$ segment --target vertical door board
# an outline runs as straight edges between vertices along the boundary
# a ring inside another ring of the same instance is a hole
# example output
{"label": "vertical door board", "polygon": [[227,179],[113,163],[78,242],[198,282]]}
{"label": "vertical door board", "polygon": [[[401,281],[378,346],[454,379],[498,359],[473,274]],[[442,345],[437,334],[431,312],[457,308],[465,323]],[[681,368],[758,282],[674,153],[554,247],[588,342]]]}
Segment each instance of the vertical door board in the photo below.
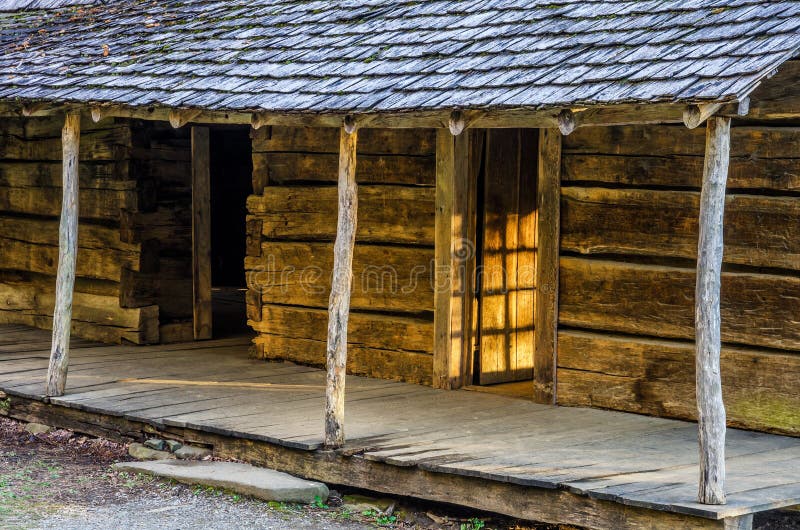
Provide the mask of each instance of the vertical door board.
{"label": "vertical door board", "polygon": [[483,230],[480,304],[480,385],[531,379],[533,366],[533,291],[535,275],[535,232],[533,228],[536,172],[535,167],[535,132],[516,129],[496,129],[487,132],[483,220]]}
{"label": "vertical door board", "polygon": [[193,287],[193,330],[195,339],[210,339],[212,335],[212,294],[211,261],[210,162],[210,133],[208,127],[191,127],[192,174],[192,213]]}

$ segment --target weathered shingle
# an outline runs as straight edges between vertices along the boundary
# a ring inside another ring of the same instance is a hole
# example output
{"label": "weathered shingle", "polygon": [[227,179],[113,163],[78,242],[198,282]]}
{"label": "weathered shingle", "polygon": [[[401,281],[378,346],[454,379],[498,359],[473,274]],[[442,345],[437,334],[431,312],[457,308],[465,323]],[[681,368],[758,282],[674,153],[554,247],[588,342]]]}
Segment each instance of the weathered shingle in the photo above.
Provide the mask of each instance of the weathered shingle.
{"label": "weathered shingle", "polygon": [[7,0],[0,11],[0,97],[205,107],[223,110],[326,111],[395,111],[436,108],[532,107],[630,102],[725,100],[742,97],[780,64],[800,51],[800,1],[712,0],[583,1],[573,0],[434,0],[425,2],[264,0],[107,0],[80,7],[79,0]]}

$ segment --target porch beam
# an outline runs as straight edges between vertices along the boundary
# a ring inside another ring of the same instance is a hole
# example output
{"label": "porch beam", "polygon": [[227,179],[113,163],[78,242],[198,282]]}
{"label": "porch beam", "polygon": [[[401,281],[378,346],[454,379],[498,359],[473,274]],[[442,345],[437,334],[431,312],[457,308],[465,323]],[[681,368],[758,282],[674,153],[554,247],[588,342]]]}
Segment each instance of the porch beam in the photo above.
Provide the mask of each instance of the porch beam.
{"label": "porch beam", "polygon": [[195,120],[203,112],[199,109],[174,109],[169,111],[168,116],[168,120],[173,128],[179,128]]}
{"label": "porch beam", "polygon": [[556,379],[557,375],[557,331],[559,274],[560,208],[560,181],[562,134],[558,128],[539,130],[537,201],[536,236],[537,257],[536,264],[536,284],[534,307],[534,400],[539,403],[548,404],[555,404],[557,399]]}
{"label": "porch beam", "polygon": [[726,417],[722,394],[720,367],[720,323],[720,293],[723,252],[723,221],[730,146],[730,118],[712,117],[707,123],[704,171],[700,204],[698,252],[695,305],[696,349],[696,396],[698,415],[700,467],[698,502],[708,504],[725,504],[725,451]]}
{"label": "porch beam", "polygon": [[723,105],[722,103],[705,103],[707,104],[689,105],[684,112],[683,117],[683,121],[686,127],[690,129],[696,128],[720,110],[722,109]]}
{"label": "porch beam", "polygon": [[211,266],[211,217],[210,204],[211,200],[210,183],[210,132],[208,127],[192,126],[191,130],[192,184],[192,262],[193,310],[193,335],[195,340],[208,339],[212,338],[212,289]]}
{"label": "porch beam", "polygon": [[471,320],[471,268],[475,252],[474,238],[469,233],[471,216],[470,199],[476,192],[477,182],[470,170],[474,135],[468,132],[454,136],[450,129],[437,129],[436,146],[435,244],[434,344],[433,387],[445,389],[453,389],[463,387],[468,370],[469,348],[469,327]]}
{"label": "porch beam", "polygon": [[63,396],[65,388],[69,361],[69,347],[71,328],[72,304],[74,287],[78,245],[79,189],[80,112],[70,111],[66,115],[62,133],[62,204],[59,228],[59,254],[53,322],[51,351],[45,392],[47,396]]}
{"label": "porch beam", "polygon": [[[565,119],[570,113],[576,127],[671,123],[682,123],[686,104],[668,103],[650,104],[627,104],[541,109],[524,108],[489,110],[467,109],[457,111],[460,117],[453,125],[463,124],[465,128],[541,128],[572,127]],[[339,113],[324,114],[307,112],[241,111],[222,111],[195,109],[178,109],[161,106],[149,106],[137,107],[125,105],[89,102],[69,107],[95,109],[96,116],[164,121],[168,121],[179,127],[191,122],[201,124],[239,124],[257,127],[269,125],[293,127],[340,127],[347,114]],[[449,128],[453,110],[432,110],[428,111],[366,113],[359,116],[359,128]],[[22,107],[19,103],[0,103],[0,114],[21,115]],[[53,108],[64,108],[55,104],[38,112],[34,115],[50,115]]]}
{"label": "porch beam", "polygon": [[342,447],[345,443],[344,420],[344,410],[347,352],[348,325],[352,279],[352,267],[358,207],[356,176],[357,148],[358,131],[355,119],[346,118],[340,128],[338,191],[338,212],[337,231],[334,247],[334,260],[331,290],[329,301],[329,316],[326,353],[327,377],[325,423],[325,446],[332,449]]}

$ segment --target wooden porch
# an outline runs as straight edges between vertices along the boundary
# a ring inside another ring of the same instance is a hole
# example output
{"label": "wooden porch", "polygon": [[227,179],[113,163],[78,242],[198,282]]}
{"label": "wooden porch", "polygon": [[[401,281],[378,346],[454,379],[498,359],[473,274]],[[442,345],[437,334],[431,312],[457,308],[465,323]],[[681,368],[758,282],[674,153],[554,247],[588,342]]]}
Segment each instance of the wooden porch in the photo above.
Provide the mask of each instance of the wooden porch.
{"label": "wooden porch", "polygon": [[728,502],[724,505],[697,504],[697,425],[686,422],[592,409],[554,407],[487,393],[440,390],[397,382],[348,376],[346,403],[347,446],[337,451],[324,451],[325,371],[293,364],[257,361],[248,358],[249,336],[158,346],[107,346],[73,338],[68,383],[64,397],[43,397],[50,349],[50,332],[19,326],[0,326],[0,389],[10,397],[10,415],[119,439],[139,438],[150,432],[212,445],[217,455],[243,459],[318,480],[474,507],[524,518],[602,528],[749,528],[752,513],[800,504],[800,439],[731,429],[727,437]]}

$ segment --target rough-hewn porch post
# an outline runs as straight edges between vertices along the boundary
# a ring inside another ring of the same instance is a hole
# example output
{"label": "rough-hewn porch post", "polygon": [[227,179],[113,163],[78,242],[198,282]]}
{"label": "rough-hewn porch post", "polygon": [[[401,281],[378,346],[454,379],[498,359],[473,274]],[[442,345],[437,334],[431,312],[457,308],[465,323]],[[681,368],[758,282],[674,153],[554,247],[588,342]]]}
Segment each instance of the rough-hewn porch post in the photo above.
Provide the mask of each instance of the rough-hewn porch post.
{"label": "rough-hewn porch post", "polygon": [[699,428],[700,472],[698,502],[709,504],[724,504],[726,415],[722,395],[720,367],[720,300],[721,270],[723,254],[723,224],[726,184],[729,161],[730,137],[730,118],[712,117],[707,122],[706,149],[699,218],[699,232],[696,291],[696,393]]}
{"label": "rough-hewn porch post", "polygon": [[78,244],[79,190],[79,171],[80,111],[70,111],[66,115],[65,122],[62,132],[62,184],[63,190],[61,215],[59,229],[59,255],[53,323],[51,352],[46,387],[46,396],[61,396],[64,392],[68,368],[73,294]]}
{"label": "rough-hewn porch post", "polygon": [[357,218],[357,187],[355,178],[356,172],[357,130],[354,120],[347,118],[340,132],[338,188],[338,212],[337,233],[334,246],[334,260],[331,291],[329,301],[329,318],[327,336],[327,377],[325,435],[325,447],[336,448],[343,446],[345,441],[344,428],[344,408],[347,349],[347,335],[352,277],[352,266]]}
{"label": "rough-hewn porch post", "polygon": [[537,403],[555,404],[557,400],[557,348],[559,265],[562,134],[565,130],[566,125],[560,129],[549,128],[539,129],[536,237],[537,256],[536,261],[536,280],[534,326],[535,330],[534,365],[534,398]]}

